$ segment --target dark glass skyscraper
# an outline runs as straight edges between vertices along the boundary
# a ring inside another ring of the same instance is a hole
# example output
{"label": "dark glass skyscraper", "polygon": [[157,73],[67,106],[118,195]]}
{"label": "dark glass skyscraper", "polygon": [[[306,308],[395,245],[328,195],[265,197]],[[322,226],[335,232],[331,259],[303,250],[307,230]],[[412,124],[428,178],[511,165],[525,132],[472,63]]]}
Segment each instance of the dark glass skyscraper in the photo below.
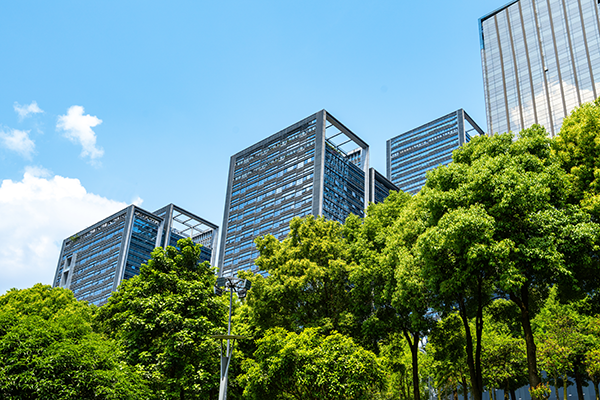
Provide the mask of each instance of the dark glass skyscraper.
{"label": "dark glass skyscraper", "polygon": [[[219,258],[220,275],[229,276],[240,270],[255,269],[254,262],[258,255],[254,242],[255,237],[269,234],[283,240],[289,231],[289,222],[294,216],[319,215],[341,222],[351,213],[362,216],[369,200],[369,146],[326,111],[322,110],[232,156],[230,166]],[[387,187],[378,185],[380,192],[377,198],[382,198]]]}
{"label": "dark glass skyscraper", "polygon": [[600,5],[597,0],[516,0],[479,19],[485,99],[489,134],[512,131],[517,132],[536,123],[543,125],[552,136],[558,134],[564,117],[582,103],[592,101],[600,95]]}
{"label": "dark glass skyscraper", "polygon": [[103,305],[122,281],[139,274],[139,267],[147,262],[153,249],[159,246],[176,245],[178,239],[189,237],[203,246],[201,255],[202,261],[208,261],[214,265],[213,251],[218,233],[218,226],[170,203],[169,205],[151,213],[139,207],[132,205],[111,216],[64,240],[61,251],[53,284],[54,287],[63,287],[71,289],[78,300],[85,300],[97,305]]}
{"label": "dark glass skyscraper", "polygon": [[461,109],[397,136],[387,141],[387,178],[403,191],[414,194],[418,192],[426,182],[426,172],[440,165],[447,165],[452,161],[452,151],[470,140],[472,136],[485,134],[482,129],[474,122],[464,110]]}

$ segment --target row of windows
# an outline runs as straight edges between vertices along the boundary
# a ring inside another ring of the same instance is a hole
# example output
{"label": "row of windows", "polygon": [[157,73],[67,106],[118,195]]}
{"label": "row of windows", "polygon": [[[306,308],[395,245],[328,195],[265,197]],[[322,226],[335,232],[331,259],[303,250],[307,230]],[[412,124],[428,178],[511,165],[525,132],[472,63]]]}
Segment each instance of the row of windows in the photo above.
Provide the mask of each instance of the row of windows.
{"label": "row of windows", "polygon": [[89,260],[112,252],[119,248],[120,248],[121,244],[122,243],[118,242],[114,244],[95,253],[89,255],[83,258],[77,260],[77,264],[80,266],[84,264]]}

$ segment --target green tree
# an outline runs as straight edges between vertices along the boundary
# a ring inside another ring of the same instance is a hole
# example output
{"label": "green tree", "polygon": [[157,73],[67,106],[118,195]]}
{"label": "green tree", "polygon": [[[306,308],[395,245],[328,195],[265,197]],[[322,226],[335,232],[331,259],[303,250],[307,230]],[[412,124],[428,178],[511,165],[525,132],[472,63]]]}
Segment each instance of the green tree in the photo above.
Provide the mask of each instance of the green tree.
{"label": "green tree", "polygon": [[424,229],[425,224],[423,210],[419,207],[418,198],[402,192],[389,194],[384,203],[369,205],[364,220],[354,216],[347,217],[344,233],[350,245],[350,251],[357,267],[352,270],[350,280],[353,285],[351,296],[353,307],[353,314],[361,325],[361,334],[365,344],[374,343],[391,338],[404,338],[411,352],[412,362],[412,391],[415,400],[420,399],[420,382],[418,353],[420,341],[427,333],[433,322],[428,303],[428,293],[419,274],[420,263],[414,253],[414,246],[419,235]]}
{"label": "green tree", "polygon": [[537,340],[540,345],[539,358],[542,367],[553,380],[558,399],[559,382],[562,386],[565,400],[567,396],[568,377],[572,376],[575,380],[579,399],[583,399],[583,380],[582,376],[585,372],[584,362],[585,354],[592,344],[593,336],[589,336],[586,332],[588,325],[588,319],[585,315],[585,311],[589,308],[587,299],[565,303],[560,302],[557,286],[551,288],[543,307],[533,321]]}
{"label": "green tree", "polygon": [[[498,294],[503,294],[519,307],[526,346],[530,387],[535,389],[541,382],[537,367],[536,349],[531,322],[535,312],[533,298],[552,283],[564,287],[565,291],[580,295],[592,272],[598,270],[598,225],[592,223],[589,214],[568,203],[571,186],[566,173],[551,156],[551,141],[543,127],[535,126],[520,132],[516,141],[511,134],[478,137],[454,152],[453,163],[430,172],[423,192],[435,231],[430,232],[426,249],[429,253],[427,258],[441,263],[428,263],[433,268],[437,267],[442,275],[431,272],[429,278],[438,280],[437,293],[444,293],[465,286],[472,297],[481,295],[484,300],[491,290]],[[438,278],[455,269],[461,273],[446,280]],[[434,241],[435,237],[446,241],[455,238],[442,247]],[[444,228],[436,227],[446,215],[450,215]],[[490,257],[489,250],[499,245],[499,252]],[[472,274],[465,273],[467,268],[477,267]],[[470,223],[478,234],[468,232]],[[478,280],[483,278],[481,292]],[[495,259],[494,265],[484,265]],[[476,325],[476,337],[481,327]]]}
{"label": "green tree", "polygon": [[[435,293],[437,309],[445,312],[456,309],[462,320],[465,338],[466,359],[475,400],[481,400],[483,389],[483,380],[481,368],[481,343],[483,327],[483,309],[490,300],[499,267],[510,246],[507,240],[495,241],[494,236],[494,219],[486,213],[484,208],[478,205],[473,205],[468,208],[459,207],[443,215],[435,226],[431,227],[419,237],[418,244],[424,263],[422,275],[430,292]],[[475,333],[473,336],[469,322],[474,317]]]}
{"label": "green tree", "polygon": [[496,299],[486,308],[484,317],[485,321],[482,339],[482,367],[484,383],[486,386],[504,390],[504,399],[508,399],[509,393],[512,400],[516,400],[516,390],[528,383],[528,376],[525,344],[519,319],[519,309],[514,303],[505,299]]}
{"label": "green tree", "polygon": [[527,375],[527,363],[524,339],[511,336],[509,331],[502,325],[498,326],[488,322],[483,332],[482,343],[482,367],[484,384],[491,390],[495,388],[503,390],[505,400],[509,399],[510,393],[512,400],[516,400],[515,390],[524,385],[528,382]]}
{"label": "green tree", "polygon": [[594,102],[586,103],[576,109],[564,119],[559,133],[554,144],[553,149],[562,167],[569,173],[569,177],[573,185],[573,194],[574,200],[581,203],[583,207],[593,213],[596,217],[600,217],[600,98]]}
{"label": "green tree", "polygon": [[293,332],[299,332],[308,327],[314,327],[325,333],[337,331],[354,337],[360,329],[350,310],[350,285],[349,277],[352,266],[348,261],[349,256],[345,239],[342,234],[342,226],[337,222],[309,216],[303,219],[293,218],[290,224],[290,232],[286,239],[280,242],[271,235],[257,238],[255,242],[261,254],[255,263],[269,275],[265,278],[260,275],[250,276],[253,287],[246,300],[245,312],[254,337],[259,337],[270,328],[281,327]]}
{"label": "green tree", "polygon": [[223,299],[212,294],[215,281],[214,270],[205,262],[200,264],[201,245],[195,245],[189,238],[178,241],[178,247],[157,248],[152,253],[152,258],[140,270],[139,275],[122,283],[118,290],[98,312],[97,321],[103,330],[119,341],[124,350],[124,358],[127,363],[142,370],[151,381],[155,397],[164,399],[211,398],[218,394],[219,368],[218,343],[208,335],[222,332],[226,323],[226,306]]}
{"label": "green tree", "polygon": [[453,392],[456,399],[459,393],[458,386],[462,384],[462,393],[468,398],[468,388],[469,372],[467,367],[466,346],[466,339],[461,318],[457,313],[452,313],[447,315],[442,319],[438,321],[436,325],[428,337],[428,342],[426,348],[427,355],[430,359],[430,370],[436,386],[440,392],[449,391]]}
{"label": "green tree", "polygon": [[594,385],[596,400],[600,400],[599,384],[600,382],[600,315],[597,315],[589,319],[586,329],[586,333],[590,339],[590,346],[585,355],[585,368],[587,373]]}
{"label": "green tree", "polygon": [[351,339],[336,332],[326,336],[320,335],[316,328],[306,328],[299,334],[280,328],[275,328],[266,332],[265,336],[257,341],[258,347],[253,358],[245,361],[246,374],[240,378],[245,382],[244,396],[248,398],[260,400],[265,399],[301,399],[305,400],[338,399],[371,399],[381,390],[383,383],[383,371],[375,355],[359,346]]}
{"label": "green tree", "polygon": [[33,288],[22,290],[12,289],[0,298],[0,399],[40,398],[47,399],[136,399],[148,396],[146,384],[137,370],[119,362],[120,350],[115,342],[93,332],[91,324],[93,309],[84,302],[78,302],[69,290],[37,284]]}

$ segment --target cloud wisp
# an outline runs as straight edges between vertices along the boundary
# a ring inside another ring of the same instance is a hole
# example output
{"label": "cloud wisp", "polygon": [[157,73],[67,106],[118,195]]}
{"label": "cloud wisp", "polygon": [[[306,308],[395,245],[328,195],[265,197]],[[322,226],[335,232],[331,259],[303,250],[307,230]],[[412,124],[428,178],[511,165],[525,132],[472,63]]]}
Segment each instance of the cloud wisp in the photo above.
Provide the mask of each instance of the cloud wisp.
{"label": "cloud wisp", "polygon": [[84,107],[75,105],[69,108],[66,115],[59,115],[56,128],[64,131],[64,136],[73,142],[79,143],[82,147],[81,157],[89,157],[92,164],[98,164],[97,159],[103,156],[104,150],[96,145],[97,138],[95,133],[92,128],[102,123],[102,120],[94,116],[89,115],[84,115]]}
{"label": "cloud wisp", "polygon": [[41,167],[27,167],[21,181],[5,180],[0,182],[0,241],[4,245],[0,247],[0,296],[11,287],[27,288],[38,282],[51,285],[57,264],[62,241],[67,237],[126,207],[126,203],[116,201],[88,192],[79,180],[55,175]]}
{"label": "cloud wisp", "polygon": [[15,112],[17,112],[20,121],[21,121],[26,118],[33,114],[42,113],[43,113],[43,111],[38,105],[36,101],[31,101],[33,102],[28,105],[21,105],[17,102],[14,103],[14,108]]}
{"label": "cloud wisp", "polygon": [[29,138],[29,131],[25,131],[8,128],[7,130],[0,129],[0,141],[3,146],[4,147],[19,154],[24,158],[30,160],[35,150],[35,142]]}

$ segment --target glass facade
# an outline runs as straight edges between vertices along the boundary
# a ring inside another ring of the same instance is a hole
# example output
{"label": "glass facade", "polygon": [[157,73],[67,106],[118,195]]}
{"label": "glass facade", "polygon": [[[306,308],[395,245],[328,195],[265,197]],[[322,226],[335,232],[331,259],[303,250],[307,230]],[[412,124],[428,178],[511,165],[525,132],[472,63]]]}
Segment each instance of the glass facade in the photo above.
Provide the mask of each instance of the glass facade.
{"label": "glass facade", "polygon": [[327,218],[343,222],[350,213],[363,216],[366,205],[368,157],[368,146],[326,111],[323,110],[287,128],[232,156],[231,160],[219,256],[220,275],[231,276],[242,270],[257,270],[254,261],[258,256],[254,241],[256,237],[271,234],[282,241],[289,232],[289,223],[294,216],[322,215]]}
{"label": "glass facade", "polygon": [[440,165],[447,165],[452,161],[452,151],[470,140],[471,135],[485,134],[465,111],[461,109],[388,140],[387,145],[387,178],[401,190],[414,194],[420,190],[426,181],[426,172]]}
{"label": "glass facade", "polygon": [[[196,243],[204,242],[201,257],[202,261],[212,261],[212,251],[218,227],[203,220],[190,218],[182,219],[181,216],[191,214],[171,204],[155,213],[151,213],[133,205],[82,231],[64,240],[53,284],[54,287],[63,287],[71,289],[78,300],[84,300],[100,306],[104,304],[122,281],[139,274],[140,266],[147,262],[154,248],[167,242],[175,246],[177,240],[187,236],[172,226],[179,220],[194,228],[196,233],[193,237]],[[208,224],[203,230],[199,227]]]}
{"label": "glass facade", "polygon": [[481,52],[487,117],[489,134],[512,131],[517,132],[536,123],[543,125],[552,137],[557,134],[565,116],[582,103],[594,100],[600,93],[600,32],[599,3],[595,0],[517,0],[481,18],[480,23]]}

